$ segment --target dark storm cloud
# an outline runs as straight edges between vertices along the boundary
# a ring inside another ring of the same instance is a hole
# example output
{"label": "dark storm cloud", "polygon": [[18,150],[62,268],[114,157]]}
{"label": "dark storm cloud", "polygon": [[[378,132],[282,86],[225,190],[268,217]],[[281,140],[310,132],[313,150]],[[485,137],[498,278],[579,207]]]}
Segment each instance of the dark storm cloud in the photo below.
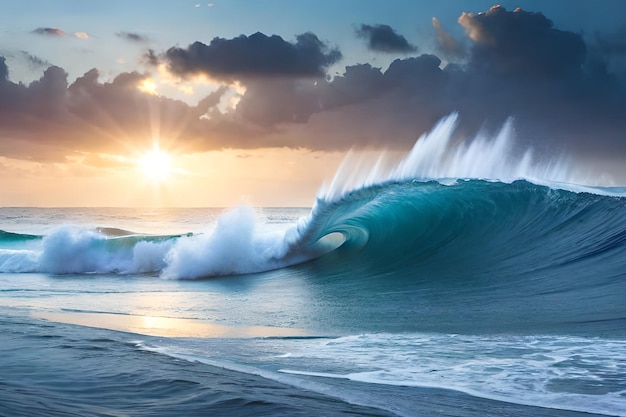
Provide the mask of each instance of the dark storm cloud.
{"label": "dark storm cloud", "polygon": [[153,63],[161,60],[167,64],[171,72],[180,76],[203,74],[218,79],[228,81],[257,78],[278,77],[323,77],[327,67],[337,62],[342,56],[337,48],[331,48],[311,33],[305,33],[297,36],[294,44],[276,35],[268,36],[258,32],[249,36],[241,35],[233,39],[215,38],[207,45],[201,42],[195,42],[186,48],[172,47],[159,57],[151,50],[147,55],[147,61]]}
{"label": "dark storm cloud", "polygon": [[523,77],[536,77],[541,76],[557,78],[571,76],[579,73],[586,57],[586,44],[580,35],[570,32],[555,29],[552,22],[541,13],[527,12],[520,9],[510,12],[499,6],[494,6],[486,13],[463,13],[458,22],[465,27],[470,38],[474,43],[471,53],[474,70],[484,71],[498,75],[513,75]]}
{"label": "dark storm cloud", "polygon": [[[44,145],[54,146],[60,157],[72,151],[119,151],[121,143],[128,146],[151,137],[153,124],[161,127],[161,136],[174,138],[188,152],[224,148],[250,148],[274,146],[328,150],[341,150],[362,144],[405,149],[441,117],[458,110],[461,134],[498,128],[509,116],[513,116],[519,142],[550,150],[567,151],[626,158],[626,117],[626,90],[623,67],[619,67],[621,36],[601,34],[586,42],[581,35],[560,30],[543,14],[495,7],[484,13],[460,15],[459,22],[466,30],[467,39],[457,42],[464,52],[454,62],[454,43],[438,42],[449,64],[444,68],[440,57],[427,54],[394,60],[385,70],[366,64],[349,65],[342,74],[326,80],[324,71],[341,56],[338,50],[330,48],[312,34],[301,35],[292,44],[279,37],[257,34],[230,39],[216,38],[208,45],[197,42],[186,48],[171,48],[162,55],[150,50],[144,59],[154,65],[164,63],[177,75],[205,74],[226,84],[194,106],[172,99],[147,95],[136,88],[146,75],[124,72],[110,82],[100,82],[98,71],[91,70],[69,85],[64,69],[50,66],[39,80],[27,85],[10,82],[7,64],[0,58],[0,154],[33,159],[51,156],[50,151],[36,151]],[[236,108],[226,111],[219,106],[235,94],[229,84],[236,79],[245,87]],[[18,140],[30,146],[13,146]]]}
{"label": "dark storm cloud", "polygon": [[[344,74],[336,77],[331,81],[296,80],[281,78],[248,82],[246,92],[237,106],[237,115],[247,121],[262,126],[268,127],[284,123],[294,124],[307,122],[312,115],[378,98],[386,94],[397,94],[413,97],[416,92],[429,96],[443,81],[439,58],[431,55],[423,55],[418,57],[394,61],[384,73],[379,69],[366,64],[347,67]],[[313,144],[302,144],[327,149],[336,146],[340,142],[335,138],[328,138],[329,144],[320,139]]]}
{"label": "dark storm cloud", "polygon": [[305,123],[315,110],[316,104],[314,97],[312,84],[299,82],[287,79],[268,79],[264,80],[247,81],[247,89],[237,106],[237,114],[244,119],[259,125],[268,127],[281,123]]}
{"label": "dark storm cloud", "polygon": [[32,31],[32,33],[40,35],[47,36],[58,37],[65,36],[66,34],[63,30],[56,28],[45,27],[41,27]]}
{"label": "dark storm cloud", "polygon": [[380,68],[375,68],[368,64],[359,64],[346,67],[344,74],[337,76],[330,82],[318,84],[319,110],[323,111],[355,103],[362,102],[381,95],[387,89],[387,83]]}
{"label": "dark storm cloud", "polygon": [[149,41],[149,39],[147,36],[136,33],[130,32],[125,32],[124,31],[116,33],[116,36],[120,38],[131,42],[140,43],[145,43]]}
{"label": "dark storm cloud", "polygon": [[394,29],[387,25],[381,24],[374,25],[362,24],[356,31],[357,36],[366,40],[370,50],[379,52],[390,53],[409,53],[417,51],[417,47],[409,43],[405,37],[397,33]]}
{"label": "dark storm cloud", "polygon": [[605,72],[589,70],[588,46],[580,34],[555,29],[553,22],[540,13],[529,12],[519,9],[508,11],[501,7],[495,6],[485,13],[471,14],[463,13],[458,22],[465,28],[472,43],[469,60],[466,69],[452,77],[449,86],[453,88],[453,93],[442,96],[454,99],[468,125],[478,126],[486,121],[499,122],[510,115],[515,117],[519,136],[537,146],[586,149],[596,152],[609,152],[609,146],[626,150],[626,143],[618,138],[625,126],[623,117],[617,116],[620,107],[626,106],[626,93],[622,84]]}
{"label": "dark storm cloud", "polygon": [[[428,55],[395,60],[386,71],[364,66],[347,68],[346,73],[303,94],[300,103],[304,104],[313,102],[317,105],[296,106],[292,95],[288,99],[291,103],[286,109],[309,108],[308,119],[301,114],[291,121],[306,120],[307,124],[296,129],[305,144],[319,148],[347,147],[356,144],[381,144],[387,147],[406,147],[443,116],[457,110],[460,114],[460,134],[473,134],[480,129],[495,130],[510,116],[514,117],[519,142],[539,149],[609,156],[626,153],[626,139],[623,134],[626,129],[626,92],[623,66],[614,73],[596,57],[595,65],[590,65],[589,47],[581,35],[556,29],[550,20],[541,14],[520,10],[508,11],[501,7],[495,7],[484,13],[463,14],[458,21],[467,31],[469,45],[463,62],[442,68],[439,57]],[[620,37],[613,36],[610,50],[614,50],[613,56],[618,56]],[[285,103],[283,94],[274,96],[279,104]],[[271,95],[266,95],[264,106],[271,106]]]}

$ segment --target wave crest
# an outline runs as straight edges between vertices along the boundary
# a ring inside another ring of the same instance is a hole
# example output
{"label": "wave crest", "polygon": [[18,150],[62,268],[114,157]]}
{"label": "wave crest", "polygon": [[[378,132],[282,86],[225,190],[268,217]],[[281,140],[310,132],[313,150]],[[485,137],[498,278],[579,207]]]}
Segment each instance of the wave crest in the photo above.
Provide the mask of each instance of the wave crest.
{"label": "wave crest", "polygon": [[[499,258],[496,248],[491,246],[492,253],[474,251],[476,247],[485,248],[484,241],[499,242],[510,249],[508,256],[521,251],[513,247],[533,247],[528,230],[543,235],[540,225],[548,230],[555,224],[568,228],[565,216],[594,204],[587,197],[558,193],[560,201],[552,201],[549,197],[558,189],[589,192],[597,195],[626,196],[624,189],[592,188],[580,172],[575,173],[565,157],[542,162],[529,150],[521,152],[514,147],[512,120],[507,121],[493,139],[481,134],[471,140],[459,142],[454,138],[458,115],[453,114],[439,121],[432,131],[420,138],[410,152],[396,164],[386,164],[383,155],[371,166],[350,153],[331,182],[321,188],[311,213],[295,224],[272,229],[259,220],[252,208],[243,206],[224,212],[211,233],[198,235],[154,236],[135,235],[125,230],[110,228],[89,230],[68,226],[61,227],[40,241],[38,236],[0,233],[0,272],[99,273],[157,273],[166,278],[187,279],[260,272],[289,266],[317,258],[336,249],[366,249],[370,258],[384,263],[407,251],[413,259],[437,259],[446,264],[444,253],[458,257],[449,247],[467,258]],[[573,228],[570,233],[591,233],[600,240],[607,238],[604,227],[597,232]],[[40,250],[18,247],[26,241],[40,243]],[[600,206],[612,210],[622,201],[612,202],[607,199]],[[624,226],[620,220],[611,218],[609,223],[618,229]],[[549,239],[542,237],[538,247],[551,244]],[[597,212],[598,218],[604,218],[604,213]]]}

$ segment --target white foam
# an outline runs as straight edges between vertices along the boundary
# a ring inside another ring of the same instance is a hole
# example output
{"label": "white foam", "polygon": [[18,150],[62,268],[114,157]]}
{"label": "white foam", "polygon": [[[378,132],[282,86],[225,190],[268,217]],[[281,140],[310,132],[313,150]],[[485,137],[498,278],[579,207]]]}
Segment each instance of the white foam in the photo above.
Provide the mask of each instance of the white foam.
{"label": "white foam", "polygon": [[[619,416],[626,416],[626,384],[618,382],[626,380],[626,341],[606,339],[563,336],[481,336],[405,334],[364,334],[315,343],[290,352],[291,367],[283,368],[281,372],[322,377],[341,378],[367,383],[451,389],[480,397],[526,405]],[[295,359],[300,358],[307,368],[302,370],[293,367]],[[339,373],[327,373],[328,368],[337,369]]]}
{"label": "white foam", "polygon": [[164,278],[189,279],[267,271],[299,263],[318,256],[338,246],[341,242],[331,239],[317,243],[305,233],[310,224],[307,218],[295,223],[271,224],[253,209],[247,206],[240,206],[223,213],[214,224],[207,224],[207,233],[165,239],[158,241],[147,237],[143,239],[139,236],[108,237],[92,229],[76,226],[65,225],[56,228],[30,249],[0,249],[0,272],[44,272],[56,274],[95,273],[131,274],[136,273],[161,273]]}
{"label": "white foam", "polygon": [[300,232],[297,227],[301,224],[285,225],[281,228],[271,228],[259,218],[253,209],[247,206],[240,206],[225,212],[220,217],[212,233],[180,238],[165,255],[166,266],[162,275],[167,278],[180,278],[189,279],[266,271],[294,264],[319,255],[318,248],[297,247]]}
{"label": "white foam", "polygon": [[52,273],[65,273],[98,272],[108,270],[106,266],[109,261],[106,257],[106,253],[93,243],[106,240],[106,237],[94,231],[71,226],[62,226],[53,231],[50,235],[46,236],[43,241],[43,250],[39,261],[41,270]]}
{"label": "white foam", "polygon": [[14,273],[37,272],[39,268],[39,253],[36,251],[24,249],[0,249],[0,272],[5,273]]}
{"label": "white foam", "polygon": [[158,272],[165,266],[164,257],[173,244],[171,241],[158,242],[139,241],[133,244],[125,243],[124,238],[108,238],[95,230],[74,226],[62,226],[55,229],[43,239],[40,250],[32,250],[28,257],[36,266],[19,272],[31,272],[35,271],[59,274],[84,273],[120,273],[125,274],[151,272]]}
{"label": "white foam", "polygon": [[57,274],[80,273],[89,273],[128,272],[133,271],[132,247],[107,247],[107,237],[96,231],[75,226],[60,226],[43,239],[43,248],[39,260],[39,267],[41,271]]}
{"label": "white foam", "polygon": [[132,255],[132,270],[128,272],[141,273],[154,272],[161,271],[166,266],[165,257],[174,244],[172,241],[156,242],[141,241],[134,245]]}
{"label": "white foam", "polygon": [[457,335],[451,334],[381,333],[349,336],[332,339],[264,340],[241,340],[195,339],[182,342],[171,340],[165,345],[148,349],[179,358],[257,375],[287,384],[353,402],[411,415],[410,411],[403,413],[393,398],[376,398],[368,388],[332,383],[326,379],[356,381],[367,384],[448,389],[478,397],[524,405],[615,416],[626,416],[626,341],[621,340],[554,335],[524,336],[502,335]]}

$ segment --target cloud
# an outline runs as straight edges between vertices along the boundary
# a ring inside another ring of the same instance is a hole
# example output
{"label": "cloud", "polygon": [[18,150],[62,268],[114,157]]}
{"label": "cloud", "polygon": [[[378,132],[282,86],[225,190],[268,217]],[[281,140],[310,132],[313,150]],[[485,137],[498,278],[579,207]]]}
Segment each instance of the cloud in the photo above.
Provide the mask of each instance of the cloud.
{"label": "cloud", "polygon": [[149,41],[149,39],[147,36],[136,33],[130,32],[119,32],[115,35],[120,38],[131,42],[140,43],[145,43]]}
{"label": "cloud", "polygon": [[[150,75],[133,72],[122,73],[110,82],[103,82],[95,68],[69,84],[64,68],[50,66],[39,80],[27,85],[10,82],[6,61],[0,57],[0,154],[26,159],[63,158],[73,152],[118,153],[121,146],[130,148],[151,138],[157,125],[162,137],[176,143],[185,153],[227,148],[289,147],[317,150],[344,150],[356,146],[375,146],[404,150],[446,113],[460,112],[460,134],[496,129],[509,115],[514,117],[519,143],[552,152],[565,149],[587,156],[626,158],[626,121],[623,116],[626,100],[625,68],[616,66],[622,56],[618,34],[585,41],[581,35],[557,29],[543,14],[523,11],[508,11],[500,7],[482,13],[464,13],[459,20],[468,37],[460,42],[466,54],[455,63],[451,53],[443,57],[452,62],[444,68],[440,56],[425,54],[396,59],[385,69],[366,64],[351,65],[332,79],[323,78],[329,65],[336,63],[341,54],[311,34],[300,35],[295,42],[259,34],[228,39],[216,38],[208,45],[197,42],[186,48],[173,47],[161,55],[151,50],[144,58],[154,65],[166,65],[176,76],[204,75],[221,81],[223,85],[195,106],[165,97],[144,94],[137,88]],[[235,86],[241,86],[238,105],[225,109],[224,102],[233,98]],[[440,48],[451,52],[452,46],[441,41]],[[613,57],[613,67],[605,65],[607,57]]]}
{"label": "cloud", "polygon": [[[623,136],[626,126],[623,111],[626,106],[626,78],[605,68],[600,72],[588,65],[588,47],[581,35],[556,29],[550,20],[541,14],[495,7],[484,13],[462,15],[459,21],[467,32],[469,45],[462,63],[442,68],[440,59],[432,55],[396,59],[385,72],[367,65],[348,66],[345,73],[328,82],[318,82],[316,86],[280,85],[266,90],[256,87],[247,91],[241,101],[246,111],[242,116],[248,117],[257,123],[281,126],[268,134],[274,143],[285,143],[291,138],[298,138],[302,146],[325,150],[347,148],[356,144],[402,148],[408,146],[441,117],[455,111],[460,112],[460,134],[473,134],[481,129],[495,130],[510,116],[515,117],[519,143],[532,146],[540,150],[577,152],[587,156],[626,157],[626,140]],[[615,54],[619,53],[619,37],[614,36]]]}
{"label": "cloud", "polygon": [[59,37],[66,36],[66,34],[63,30],[56,28],[44,27],[40,27],[32,31],[32,33],[45,36]]}
{"label": "cloud", "polygon": [[524,77],[542,76],[555,78],[574,75],[579,73],[586,57],[586,44],[580,35],[571,32],[563,31],[553,28],[553,22],[540,13],[528,12],[518,9],[510,13],[500,6],[494,6],[485,13],[463,13],[458,21],[466,30],[469,37],[474,43],[471,52],[473,65],[479,70],[499,75],[512,75]]}
{"label": "cloud", "polygon": [[324,77],[326,68],[343,57],[337,48],[331,48],[311,33],[305,33],[297,36],[295,42],[289,42],[276,35],[269,36],[258,32],[249,36],[241,35],[233,39],[215,38],[207,45],[201,42],[195,42],[186,48],[172,47],[159,57],[151,50],[146,55],[147,62],[154,64],[164,62],[172,73],[183,77],[195,75],[203,75],[229,82],[236,80],[275,77]]}
{"label": "cloud", "polygon": [[[69,35],[66,32],[58,28],[44,27],[40,27],[32,31],[32,33],[43,36],[54,37],[65,37]],[[79,31],[70,36],[80,39],[87,40],[90,38],[89,34],[85,32]]]}
{"label": "cloud", "polygon": [[[40,57],[34,55],[24,50],[19,50],[17,51],[8,51],[5,53],[5,57],[0,57],[3,63],[6,57],[11,58],[26,64],[31,70],[39,70],[47,68],[52,65],[48,61]],[[8,68],[5,63],[3,66],[5,71],[7,71],[8,76]],[[4,79],[3,78],[1,72],[0,74],[0,80]]]}
{"label": "cloud", "polygon": [[37,69],[49,67],[51,64],[47,61],[46,60],[31,54],[26,51],[21,50],[23,51],[19,51],[22,58],[24,58],[31,69]]}
{"label": "cloud", "polygon": [[368,48],[373,51],[388,53],[409,53],[417,51],[417,47],[409,43],[405,37],[399,34],[391,27],[383,24],[373,25],[362,24],[356,31],[357,36],[366,40],[368,44]]}
{"label": "cloud", "polygon": [[122,73],[110,82],[101,82],[99,72],[94,68],[69,84],[65,69],[55,66],[48,67],[39,79],[29,84],[13,83],[8,78],[9,71],[4,59],[0,56],[0,156],[35,161],[65,161],[68,155],[91,153],[104,153],[113,154],[138,148],[152,142],[154,134],[160,134],[165,142],[177,140],[182,152],[190,152],[227,147],[254,147],[262,129],[256,127],[237,115],[224,115],[217,107],[223,95],[229,90],[228,86],[221,87],[194,106],[169,98],[142,93],[138,87],[150,76],[134,72]]}

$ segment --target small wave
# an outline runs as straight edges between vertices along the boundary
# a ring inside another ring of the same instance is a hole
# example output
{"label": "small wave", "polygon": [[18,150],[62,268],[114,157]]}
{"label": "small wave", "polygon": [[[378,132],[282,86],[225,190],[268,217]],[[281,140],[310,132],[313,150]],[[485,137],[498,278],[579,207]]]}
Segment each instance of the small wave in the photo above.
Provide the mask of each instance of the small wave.
{"label": "small wave", "polygon": [[23,241],[37,240],[42,238],[42,236],[9,232],[4,230],[0,230],[0,244],[8,242]]}
{"label": "small wave", "polygon": [[0,272],[7,273],[37,272],[39,269],[39,254],[37,251],[21,249],[0,249]]}
{"label": "small wave", "polygon": [[40,239],[37,246],[31,246],[25,249],[0,248],[0,272],[43,272],[55,274],[94,273],[137,273],[158,272],[165,266],[164,257],[178,236],[143,236],[137,235],[113,237],[108,237],[97,231],[74,226],[63,226],[54,230],[47,236]]}

